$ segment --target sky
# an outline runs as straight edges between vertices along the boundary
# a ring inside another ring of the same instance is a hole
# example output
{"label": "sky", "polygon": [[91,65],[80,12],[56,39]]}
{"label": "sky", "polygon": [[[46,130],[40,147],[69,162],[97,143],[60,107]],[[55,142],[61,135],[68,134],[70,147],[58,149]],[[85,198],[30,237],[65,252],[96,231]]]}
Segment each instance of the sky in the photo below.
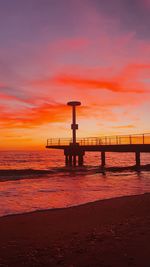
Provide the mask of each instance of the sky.
{"label": "sky", "polygon": [[77,119],[79,124],[78,137],[124,134],[146,133],[150,132],[149,125],[150,101],[150,0],[40,0],[0,0],[0,121],[1,149],[35,149],[44,148],[47,138],[58,137],[70,137],[71,109],[65,104],[69,101],[74,100],[81,101],[82,105],[77,109]]}

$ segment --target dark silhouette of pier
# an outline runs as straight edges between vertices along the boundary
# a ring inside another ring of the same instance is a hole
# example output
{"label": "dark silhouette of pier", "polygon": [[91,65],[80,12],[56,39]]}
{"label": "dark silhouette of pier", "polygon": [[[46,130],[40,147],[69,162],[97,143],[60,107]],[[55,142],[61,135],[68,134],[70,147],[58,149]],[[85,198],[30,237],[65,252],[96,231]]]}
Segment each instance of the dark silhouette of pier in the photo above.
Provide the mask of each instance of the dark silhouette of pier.
{"label": "dark silhouette of pier", "polygon": [[99,151],[101,154],[101,166],[105,168],[106,162],[106,152],[130,152],[135,153],[135,166],[140,169],[141,161],[140,154],[144,152],[145,153],[150,153],[150,134],[148,133],[143,134],[127,135],[108,136],[96,137],[80,138],[76,138],[76,132],[78,128],[78,124],[76,124],[76,107],[82,104],[77,101],[67,102],[68,105],[72,107],[72,122],[71,126],[72,132],[72,139],[64,138],[52,138],[47,140],[46,148],[53,149],[64,149],[65,161],[66,166],[82,166],[84,162],[84,158],[85,152],[92,151],[90,152]]}

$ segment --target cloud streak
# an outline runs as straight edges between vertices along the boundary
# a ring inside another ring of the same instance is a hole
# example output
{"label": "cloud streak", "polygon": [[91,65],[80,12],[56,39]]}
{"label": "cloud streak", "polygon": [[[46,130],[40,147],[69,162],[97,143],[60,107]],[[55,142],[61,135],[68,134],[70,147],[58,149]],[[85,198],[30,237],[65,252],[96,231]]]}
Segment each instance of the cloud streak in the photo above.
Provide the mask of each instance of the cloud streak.
{"label": "cloud streak", "polygon": [[[1,127],[8,128],[32,128],[40,126],[45,124],[63,122],[70,118],[70,108],[64,104],[58,103],[46,103],[39,106],[37,106],[29,109],[29,108],[24,110],[13,113],[12,113],[8,111],[2,106],[0,108],[0,123]],[[79,115],[83,116],[84,114],[84,110],[86,110],[86,107],[81,107],[80,110]]]}
{"label": "cloud streak", "polygon": [[129,124],[128,125],[114,126],[111,128],[118,129],[128,129],[135,128],[135,125]]}
{"label": "cloud streak", "polygon": [[118,93],[143,93],[148,91],[145,85],[143,80],[150,75],[150,64],[142,64],[130,64],[124,67],[119,73],[114,76],[110,77],[110,70],[105,69],[105,74],[103,70],[99,70],[99,72],[103,71],[105,77],[98,78],[99,74],[97,69],[94,74],[91,68],[91,73],[83,69],[81,70],[81,74],[74,74],[74,70],[69,71],[69,67],[67,73],[57,74],[53,77],[40,80],[33,81],[31,84],[35,87],[49,87],[53,85],[72,87],[79,89],[84,89],[89,90],[93,89],[102,90],[106,90]]}
{"label": "cloud streak", "polygon": [[69,75],[61,75],[59,76],[54,78],[54,82],[58,83],[60,85],[72,86],[77,87],[83,89],[93,89],[104,90],[108,90],[113,92],[128,93],[144,93],[144,89],[129,88],[131,87],[129,85],[128,87],[122,84],[118,81],[112,80],[95,79],[91,79],[86,77],[75,76]]}

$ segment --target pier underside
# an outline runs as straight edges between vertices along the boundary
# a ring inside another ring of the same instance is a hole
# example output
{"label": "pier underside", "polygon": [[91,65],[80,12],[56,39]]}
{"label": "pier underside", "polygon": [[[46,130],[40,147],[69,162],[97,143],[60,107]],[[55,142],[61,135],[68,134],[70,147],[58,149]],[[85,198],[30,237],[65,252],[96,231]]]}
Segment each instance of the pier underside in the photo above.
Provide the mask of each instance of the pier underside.
{"label": "pier underside", "polygon": [[101,152],[101,166],[104,167],[106,163],[106,155],[105,157],[106,152],[124,152],[128,153],[131,152],[135,153],[135,162],[137,167],[140,167],[141,162],[140,159],[140,153],[150,153],[150,144],[136,144],[108,145],[81,145],[77,144],[75,145],[72,144],[68,145],[50,145],[46,146],[46,148],[53,149],[59,149],[64,150],[65,160],[66,167],[67,166],[82,166],[84,162],[84,158],[85,152],[93,152],[97,151]]}
{"label": "pier underside", "polygon": [[[142,152],[147,153],[145,152],[150,152],[150,144],[124,144],[120,145],[81,145],[75,146],[80,150],[85,152],[88,151],[94,152],[94,151],[117,152]],[[56,149],[67,150],[74,151],[73,148],[73,146],[63,145],[49,145],[45,147],[51,149]]]}

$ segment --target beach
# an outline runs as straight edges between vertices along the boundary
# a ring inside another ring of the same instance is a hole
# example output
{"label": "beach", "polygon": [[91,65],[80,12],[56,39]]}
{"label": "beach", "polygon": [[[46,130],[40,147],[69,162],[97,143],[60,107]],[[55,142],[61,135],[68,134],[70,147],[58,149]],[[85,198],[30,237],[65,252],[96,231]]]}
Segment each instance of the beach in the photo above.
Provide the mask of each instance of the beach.
{"label": "beach", "polygon": [[129,196],[105,200],[98,201],[74,207],[44,211],[39,211],[17,215],[11,215],[0,218],[0,266],[13,266],[17,267],[24,266],[69,266],[67,267],[89,266],[118,267],[131,266],[150,267],[150,194],[147,193],[139,196]]}

